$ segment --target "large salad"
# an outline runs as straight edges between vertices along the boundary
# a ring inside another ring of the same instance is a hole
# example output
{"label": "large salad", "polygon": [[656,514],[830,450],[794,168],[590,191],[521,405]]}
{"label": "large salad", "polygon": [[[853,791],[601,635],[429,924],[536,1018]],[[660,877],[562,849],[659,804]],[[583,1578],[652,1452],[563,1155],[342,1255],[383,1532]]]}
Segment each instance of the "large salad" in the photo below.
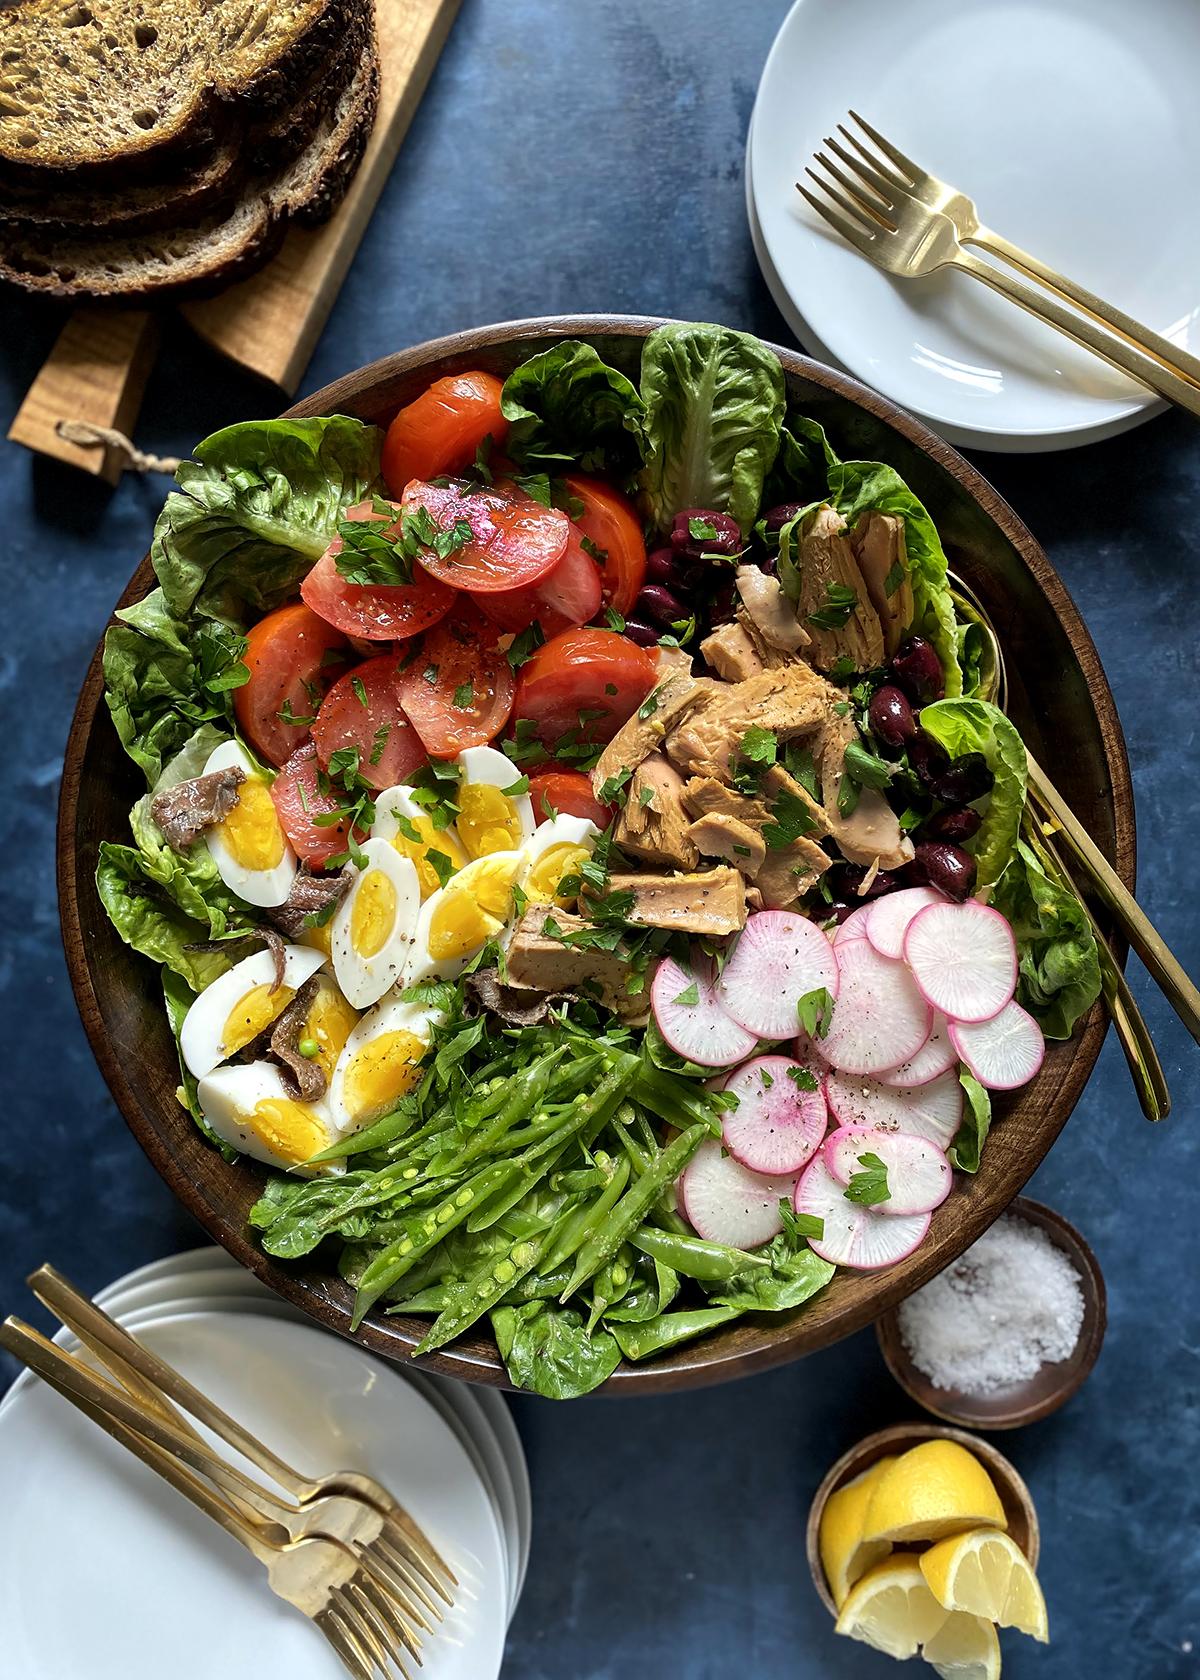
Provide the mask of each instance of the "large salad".
{"label": "large salad", "polygon": [[1025,816],[1025,749],[992,695],[990,643],[953,586],[927,510],[886,463],[840,460],[816,422],[788,409],[779,359],[757,339],[711,324],[660,327],[645,340],[638,387],[582,341],[560,341],[499,380],[480,370],[438,379],[383,430],[344,416],[239,424],[209,437],[180,469],[153,536],[154,589],[107,632],[106,696],[119,737],[148,782],[130,815],[133,844],[101,844],[97,889],[122,939],[160,965],[165,1008],[181,1054],[180,1101],[217,1149],[274,1167],[250,1218],[267,1252],[287,1260],[319,1249],[357,1290],[355,1311],[430,1315],[424,1353],[488,1318],[514,1383],[560,1398],[746,1313],[795,1311],[844,1267],[891,1265],[920,1244],[955,1172],[977,1170],[996,1091],[1022,1085],[1100,992],[1090,925]]}

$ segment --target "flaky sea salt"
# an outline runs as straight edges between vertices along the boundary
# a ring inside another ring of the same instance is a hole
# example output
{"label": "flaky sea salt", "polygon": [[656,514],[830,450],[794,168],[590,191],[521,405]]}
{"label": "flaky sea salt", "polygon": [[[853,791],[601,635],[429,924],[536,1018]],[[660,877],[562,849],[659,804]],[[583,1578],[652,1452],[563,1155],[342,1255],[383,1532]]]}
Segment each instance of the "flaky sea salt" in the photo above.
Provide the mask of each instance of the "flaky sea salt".
{"label": "flaky sea salt", "polygon": [[905,1300],[899,1308],[899,1331],[914,1363],[937,1387],[980,1397],[1030,1379],[1043,1364],[1065,1360],[1076,1346],[1084,1314],[1084,1299],[1078,1273],[1065,1253],[1036,1225],[1007,1213],[937,1278]]}

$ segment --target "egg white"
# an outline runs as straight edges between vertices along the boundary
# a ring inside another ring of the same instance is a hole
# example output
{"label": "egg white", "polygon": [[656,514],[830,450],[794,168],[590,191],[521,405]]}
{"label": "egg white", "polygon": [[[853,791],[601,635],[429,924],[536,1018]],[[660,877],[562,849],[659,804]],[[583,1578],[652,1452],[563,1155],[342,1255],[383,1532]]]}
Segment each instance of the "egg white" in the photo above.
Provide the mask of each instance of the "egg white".
{"label": "egg white", "polygon": [[[196,1079],[204,1078],[230,1054],[222,1041],[227,1022],[241,1000],[258,987],[272,984],[275,972],[274,960],[270,951],[260,951],[242,960],[207,987],[191,1005],[181,1029],[180,1046],[185,1064]],[[284,985],[294,993],[311,975],[324,966],[326,959],[321,951],[289,944],[285,949]]]}
{"label": "egg white", "polygon": [[[299,1103],[288,1097],[277,1067],[267,1061],[220,1066],[198,1082],[198,1101],[206,1122],[216,1135],[239,1151],[263,1163],[290,1171],[303,1170],[303,1162],[335,1142],[327,1102]],[[312,1124],[313,1132],[305,1131],[303,1152],[278,1151],[262,1132],[270,1126],[270,1117],[256,1116],[256,1110],[261,1103],[288,1104],[279,1112],[294,1118],[298,1109]]]}
{"label": "egg white", "polygon": [[[415,865],[382,837],[372,837],[362,848],[366,861],[334,917],[331,929],[331,949],[334,972],[343,995],[354,1008],[363,1009],[375,1003],[400,978],[411,950],[420,904],[420,889]],[[363,894],[377,873],[387,878],[394,893],[394,911],[390,929],[379,950],[369,955],[355,945],[354,918]]]}
{"label": "egg white", "polygon": [[[521,773],[501,750],[488,746],[465,749],[454,761],[462,777],[456,801],[462,807],[464,792],[472,786],[494,787],[502,792],[521,778]],[[535,826],[531,797],[527,793],[507,796],[520,826],[518,849],[532,837]],[[475,851],[459,816],[459,840],[464,853],[469,859],[488,854]]]}
{"label": "egg white", "polygon": [[373,1123],[379,1116],[373,1112],[360,1116],[347,1108],[345,1085],[347,1072],[361,1051],[387,1033],[410,1032],[426,1049],[431,1041],[434,1026],[443,1019],[442,1014],[423,1005],[402,1003],[398,988],[386,996],[359,1021],[348,1038],[334,1072],[326,1099],[331,1124],[339,1134]]}
{"label": "egg white", "polygon": [[[409,786],[397,785],[375,796],[376,817],[370,836],[386,841],[404,856],[405,837],[401,834],[400,825],[402,819],[414,824],[419,831],[430,822],[429,811],[417,803]],[[454,826],[450,825],[444,830],[433,829],[433,841],[424,849],[440,851],[457,870],[466,859]],[[426,884],[417,870],[423,900],[438,889],[435,872]]]}
{"label": "egg white", "polygon": [[[296,856],[282,829],[283,853],[279,862],[272,867],[258,870],[248,868],[235,857],[227,842],[222,822],[206,829],[205,838],[209,852],[225,885],[248,903],[260,907],[278,906],[286,901],[298,867]],[[216,748],[205,764],[203,775],[233,767],[241,769],[247,781],[265,782],[253,762],[237,741],[231,740]]]}
{"label": "egg white", "polygon": [[[403,986],[410,986],[422,981],[455,979],[470,960],[487,942],[489,937],[499,938],[499,934],[486,934],[457,955],[436,958],[429,949],[432,922],[452,894],[473,895],[473,883],[490,867],[504,866],[513,868],[512,881],[519,886],[527,868],[526,852],[513,850],[488,854],[471,862],[441,890],[430,897],[422,907],[412,944],[410,959],[403,976]],[[505,927],[515,920],[515,907],[510,901],[506,915],[501,920]]]}

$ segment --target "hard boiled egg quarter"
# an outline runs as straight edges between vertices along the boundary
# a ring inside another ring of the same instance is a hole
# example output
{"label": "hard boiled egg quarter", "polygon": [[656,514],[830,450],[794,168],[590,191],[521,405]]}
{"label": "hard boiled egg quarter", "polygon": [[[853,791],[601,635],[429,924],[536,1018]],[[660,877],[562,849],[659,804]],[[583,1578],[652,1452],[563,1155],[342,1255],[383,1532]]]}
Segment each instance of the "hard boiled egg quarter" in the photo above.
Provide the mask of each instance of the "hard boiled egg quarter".
{"label": "hard boiled egg quarter", "polygon": [[559,897],[559,884],[566,878],[578,878],[579,866],[592,855],[599,829],[588,819],[562,814],[540,825],[525,847],[529,868],[520,884],[528,900],[535,903],[558,903],[564,907],[578,896],[578,891]]}
{"label": "hard boiled egg quarter", "polygon": [[513,885],[519,883],[528,859],[522,849],[488,853],[470,862],[422,906],[403,983],[406,987],[425,980],[453,980],[461,971],[467,961],[491,939],[498,938],[514,913]]}
{"label": "hard boiled egg quarter", "polygon": [[460,844],[468,859],[475,859],[498,852],[520,850],[533,835],[535,826],[531,800],[528,794],[507,794],[503,791],[521,780],[521,773],[503,753],[491,746],[468,748],[454,760],[461,773],[461,779],[455,798],[459,811],[455,826]]}
{"label": "hard boiled egg quarter", "polygon": [[335,1141],[325,1104],[308,1104],[288,1097],[277,1067],[267,1061],[219,1067],[198,1082],[198,1101],[207,1124],[224,1142],[264,1163],[293,1171]]}
{"label": "hard boiled egg quarter", "polygon": [[207,846],[223,882],[249,904],[265,908],[286,902],[297,868],[297,859],[281,827],[268,784],[240,744],[232,739],[215,749],[204,766],[204,775],[232,767],[243,770],[244,778],[237,788],[237,802],[222,821],[209,827],[204,834]]}
{"label": "hard boiled egg quarter", "polygon": [[202,1079],[221,1063],[251,1042],[282,1013],[302,984],[326,962],[322,952],[289,944],[286,948],[284,983],[272,991],[275,974],[274,959],[269,951],[258,952],[238,963],[206,988],[191,1006],[181,1028],[180,1045],[185,1064],[196,1078]]}
{"label": "hard boiled egg quarter", "polygon": [[373,836],[364,845],[365,862],[350,891],[338,909],[332,923],[331,946],[334,971],[343,994],[354,1008],[368,1008],[393,986],[405,968],[413,942],[421,896],[416,867],[411,858],[401,855],[387,840]]}
{"label": "hard boiled egg quarter", "polygon": [[403,1096],[416,1087],[424,1074],[420,1064],[431,1042],[433,1026],[441,1018],[438,1013],[418,1004],[405,1004],[393,993],[363,1017],[350,1035],[338,1063],[327,1098],[331,1122],[339,1133],[363,1127],[389,1112]]}
{"label": "hard boiled egg quarter", "polygon": [[[437,829],[428,810],[416,802],[411,788],[399,784],[379,794],[375,798],[376,817],[371,837],[387,841],[397,852],[411,860],[416,868],[422,902],[441,887],[443,877],[460,869],[466,861],[454,828]],[[430,861],[429,853],[435,854],[434,861]]]}

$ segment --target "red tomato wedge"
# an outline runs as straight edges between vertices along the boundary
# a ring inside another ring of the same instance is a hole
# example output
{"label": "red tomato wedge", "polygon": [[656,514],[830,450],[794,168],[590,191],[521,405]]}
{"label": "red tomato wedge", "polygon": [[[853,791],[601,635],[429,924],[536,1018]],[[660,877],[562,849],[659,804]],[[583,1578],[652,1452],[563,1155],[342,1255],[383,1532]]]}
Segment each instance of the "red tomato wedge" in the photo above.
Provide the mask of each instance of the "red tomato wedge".
{"label": "red tomato wedge", "polygon": [[498,480],[490,489],[471,489],[413,481],[403,490],[402,505],[406,512],[424,508],[441,531],[450,532],[459,521],[466,521],[472,533],[464,545],[443,558],[423,549],[425,568],[445,585],[479,593],[502,592],[534,584],[555,568],[567,548],[570,521],[564,511],[545,507],[507,480]]}
{"label": "red tomato wedge", "polygon": [[582,549],[578,535],[572,526],[566,551],[556,567],[536,584],[520,589],[474,594],[472,598],[487,617],[506,632],[519,632],[537,620],[547,638],[556,636],[566,629],[587,623],[599,610],[602,602],[601,575],[595,563]]}
{"label": "red tomato wedge", "polygon": [[532,720],[542,744],[549,748],[568,733],[580,730],[580,712],[600,713],[585,721],[580,739],[606,743],[641,704],[656,683],[655,665],[646,652],[615,632],[590,626],[565,632],[539,648],[521,668],[513,710],[515,718]]}
{"label": "red tomato wedge", "polygon": [[376,789],[388,788],[403,781],[428,759],[420,738],[401,708],[398,657],[391,653],[367,661],[346,674],[331,688],[311,729],[320,765],[327,769],[333,752],[355,746],[359,753],[359,774]]}
{"label": "red tomato wedge", "polygon": [[497,450],[505,444],[509,426],[500,409],[502,382],[486,372],[474,371],[438,379],[421,396],[398,412],[388,429],[382,452],[381,471],[392,494],[399,498],[408,482],[455,474],[474,462],[479,447],[489,434]]}
{"label": "red tomato wedge", "polygon": [[616,813],[616,808],[603,805],[595,798],[589,776],[582,773],[566,770],[551,770],[529,773],[529,791],[536,826],[551,819],[546,805],[556,812],[590,820],[602,830],[606,829]]}
{"label": "red tomato wedge", "polygon": [[404,710],[430,755],[448,760],[467,748],[490,743],[505,725],[512,709],[515,681],[505,655],[499,650],[496,627],[476,611],[464,612],[460,608],[453,617],[437,625],[400,679],[400,697]]}
{"label": "red tomato wedge", "polygon": [[647,557],[640,520],[631,501],[603,480],[570,474],[565,481],[568,494],[584,503],[584,513],[574,521],[574,528],[607,555],[603,563],[603,601],[624,616],[631,613],[645,578]]}
{"label": "red tomato wedge", "polygon": [[[271,794],[280,823],[298,856],[316,868],[322,867],[328,858],[347,850],[347,824],[343,821],[327,826],[317,826],[313,820],[316,816],[338,810],[338,802],[334,797],[319,793],[317,782],[318,763],[316,749],[310,740],[292,754],[272,784]],[[362,841],[366,836],[358,832],[357,838]]]}
{"label": "red tomato wedge", "polygon": [[[241,731],[257,754],[276,766],[282,766],[298,745],[307,738],[309,725],[329,687],[346,668],[351,656],[343,635],[304,604],[298,603],[272,611],[249,630],[244,660],[250,671],[250,679],[233,693],[234,711]],[[288,709],[300,722],[288,725],[278,714]]]}
{"label": "red tomato wedge", "polygon": [[[337,558],[344,544],[337,536],[301,584],[301,598],[316,613],[347,635],[377,642],[407,638],[430,627],[448,612],[455,601],[455,591],[431,576],[421,564],[414,564],[414,584],[406,586],[363,586],[352,584],[337,571]],[[345,510],[346,521],[380,519],[368,501]]]}

